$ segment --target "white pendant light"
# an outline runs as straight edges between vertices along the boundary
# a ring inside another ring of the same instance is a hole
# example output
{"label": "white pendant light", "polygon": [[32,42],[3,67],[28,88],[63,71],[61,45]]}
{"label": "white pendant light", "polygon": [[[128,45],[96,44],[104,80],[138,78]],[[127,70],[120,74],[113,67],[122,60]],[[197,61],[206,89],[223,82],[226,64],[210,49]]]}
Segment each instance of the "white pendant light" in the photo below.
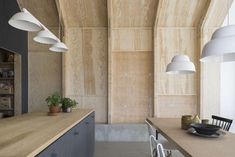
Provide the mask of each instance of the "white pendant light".
{"label": "white pendant light", "polygon": [[177,55],[173,57],[171,61],[167,66],[166,71],[167,74],[191,74],[196,72],[194,64],[190,61],[189,57],[185,55]]}
{"label": "white pendant light", "polygon": [[[229,12],[228,14],[227,19],[228,23],[227,26],[222,27],[216,30],[213,34],[211,39],[203,48],[200,61],[203,62],[209,62],[213,61],[218,62],[224,62],[235,61],[235,25],[229,25]],[[229,8],[229,2],[227,8],[228,10]]]}
{"label": "white pendant light", "polygon": [[[235,61],[235,60],[232,59],[233,57],[231,56],[235,56],[235,36],[227,36],[229,37],[216,38],[210,41],[204,46],[201,57],[200,61],[204,62],[215,61],[229,61],[228,59],[228,55],[229,56],[232,57],[231,59],[230,61]],[[226,58],[225,59],[225,60],[222,59]]]}
{"label": "white pendant light", "polygon": [[211,39],[213,40],[214,39],[226,37],[233,36],[235,36],[235,25],[228,25],[223,27],[222,27],[216,30],[213,34]]}
{"label": "white pendant light", "polygon": [[57,43],[53,45],[53,46],[49,48],[50,51],[57,52],[67,52],[68,50],[67,46],[62,42],[57,42]]}
{"label": "white pendant light", "polygon": [[[53,46],[49,48],[50,51],[57,52],[67,52],[68,51],[68,47],[62,42],[59,40],[59,41],[53,45],[51,45]],[[61,18],[61,12],[59,12],[59,17],[58,22],[59,20],[59,26],[58,24],[59,28],[59,38],[60,40],[61,34],[61,22],[60,24]]]}
{"label": "white pendant light", "polygon": [[37,35],[33,40],[39,43],[48,44],[54,44],[58,42],[59,40],[53,33],[46,29],[41,31],[37,34]]}
{"label": "white pendant light", "polygon": [[18,29],[26,31],[38,31],[42,29],[42,27],[39,21],[31,14],[24,8],[23,7],[22,11],[13,15],[8,22],[10,25]]}

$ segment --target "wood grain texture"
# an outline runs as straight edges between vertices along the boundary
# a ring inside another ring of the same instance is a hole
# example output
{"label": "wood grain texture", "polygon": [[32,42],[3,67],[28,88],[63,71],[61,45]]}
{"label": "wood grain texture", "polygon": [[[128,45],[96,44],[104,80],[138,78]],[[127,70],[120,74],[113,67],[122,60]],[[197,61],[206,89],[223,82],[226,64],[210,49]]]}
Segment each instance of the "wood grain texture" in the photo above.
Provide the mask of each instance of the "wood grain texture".
{"label": "wood grain texture", "polygon": [[153,59],[152,61],[153,53],[151,52],[113,52],[112,57],[113,66],[112,81],[111,87],[112,89],[112,108],[111,114],[112,112],[111,123],[134,123],[143,122],[146,116],[151,116],[151,114],[153,103]]}
{"label": "wood grain texture", "polygon": [[161,5],[162,6],[158,8],[162,11],[160,11],[158,17],[157,26],[162,27],[192,27],[197,26],[201,18],[203,11],[205,8],[207,1],[208,0],[163,0]]}
{"label": "wood grain texture", "polygon": [[189,157],[210,157],[208,156],[219,157],[223,156],[225,157],[234,156],[235,152],[234,146],[235,142],[235,134],[228,132],[224,136],[217,138],[204,138],[188,134],[186,130],[182,130],[181,127],[181,123],[180,119],[174,118],[148,118],[148,119],[153,126],[158,129],[158,131],[169,141],[173,143],[176,147],[184,156]]}
{"label": "wood grain texture", "polygon": [[68,0],[70,1],[64,0],[60,0],[61,12],[62,10],[63,17],[65,24],[66,27],[107,27],[107,0]]}
{"label": "wood grain texture", "polygon": [[45,109],[47,108],[47,106],[45,100],[49,95],[54,93],[55,92],[61,92],[61,82],[62,80],[61,75],[62,77],[61,70],[61,54],[57,53],[51,53],[39,52],[35,53],[30,51],[29,56],[29,97],[28,104],[29,112]]}
{"label": "wood grain texture", "polygon": [[112,2],[112,21],[114,28],[119,27],[152,27],[154,23],[155,18],[155,14],[157,5],[157,0],[111,0]]}
{"label": "wood grain texture", "polygon": [[74,126],[80,122],[91,113],[94,111],[86,108],[86,110],[75,110],[71,113],[61,113],[57,116],[47,116],[47,112],[41,112],[26,114],[22,116],[17,116],[13,118],[3,119],[5,120],[0,120],[0,145],[1,147],[0,152],[0,156],[9,157],[27,157],[33,157],[42,151],[52,143],[55,141]]}
{"label": "wood grain texture", "polygon": [[55,0],[17,0],[22,8],[25,8],[30,12],[41,22],[47,27],[58,27],[59,23],[58,22],[58,15],[57,8],[55,2]]}
{"label": "wood grain texture", "polygon": [[64,87],[63,91],[65,96],[70,97],[75,99],[79,101],[79,106],[84,108],[91,107],[96,110],[97,114],[96,122],[103,123],[107,123],[107,94],[108,86],[107,88],[108,74],[108,64],[107,29],[101,28],[89,28],[89,29],[77,27],[74,27],[66,29],[66,38],[65,40],[69,47],[70,47],[69,52],[64,55],[64,63],[63,69],[64,81]]}
{"label": "wood grain texture", "polygon": [[157,105],[156,111],[155,112],[157,117],[166,118],[179,118],[183,115],[195,115],[197,112],[197,100],[196,95],[158,95],[155,101]]}
{"label": "wood grain texture", "polygon": [[204,28],[216,27],[220,27],[222,24],[225,18],[228,13],[229,9],[230,8],[233,1],[234,0],[222,0],[224,1],[216,0],[211,0],[210,6],[209,7],[205,18],[203,22],[201,27]]}
{"label": "wood grain texture", "polygon": [[68,53],[64,54],[63,57],[64,62],[63,65],[63,69],[64,81],[63,79],[64,85],[64,90],[63,88],[64,95],[76,95],[83,96],[84,94],[84,75],[83,64],[82,45],[82,30],[78,28],[69,28],[71,29],[66,29],[66,36],[65,41],[69,49]]}
{"label": "wood grain texture", "polygon": [[83,32],[83,54],[84,74],[84,91],[86,96],[94,95],[99,96],[107,96],[107,66],[107,57],[108,57],[107,53],[108,49],[107,44],[107,30],[105,29],[99,30],[97,29],[89,30],[84,29]]}
{"label": "wood grain texture", "polygon": [[169,28],[165,29],[164,28],[158,29],[155,35],[155,78],[156,84],[155,95],[164,95],[162,94],[169,95],[189,95],[187,94],[196,95],[196,83],[195,74],[189,75],[170,75],[165,72],[167,64],[171,61],[172,57],[177,54],[184,54],[189,56],[191,60],[194,64],[198,64],[199,60],[198,62],[196,55],[197,51],[197,37],[195,29],[183,29],[185,28],[179,29]]}
{"label": "wood grain texture", "polygon": [[152,28],[148,29],[141,28],[139,29],[127,28],[129,29],[113,29],[112,32],[112,51],[152,51],[153,49],[153,45],[152,41],[153,37],[153,33]]}

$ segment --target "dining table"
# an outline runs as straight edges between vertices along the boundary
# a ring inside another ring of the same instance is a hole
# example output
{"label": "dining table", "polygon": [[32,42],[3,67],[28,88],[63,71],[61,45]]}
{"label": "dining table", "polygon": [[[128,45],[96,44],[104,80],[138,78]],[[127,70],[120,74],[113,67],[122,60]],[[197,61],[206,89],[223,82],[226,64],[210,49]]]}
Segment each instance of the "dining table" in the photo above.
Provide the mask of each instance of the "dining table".
{"label": "dining table", "polygon": [[193,134],[191,134],[186,130],[181,129],[181,119],[179,118],[151,118],[153,117],[145,119],[157,130],[158,134],[159,133],[167,139],[171,144],[175,145],[176,149],[180,151],[184,156],[189,157],[235,157],[235,134],[230,132],[225,131],[219,136],[215,138],[210,138],[206,137],[196,136]]}

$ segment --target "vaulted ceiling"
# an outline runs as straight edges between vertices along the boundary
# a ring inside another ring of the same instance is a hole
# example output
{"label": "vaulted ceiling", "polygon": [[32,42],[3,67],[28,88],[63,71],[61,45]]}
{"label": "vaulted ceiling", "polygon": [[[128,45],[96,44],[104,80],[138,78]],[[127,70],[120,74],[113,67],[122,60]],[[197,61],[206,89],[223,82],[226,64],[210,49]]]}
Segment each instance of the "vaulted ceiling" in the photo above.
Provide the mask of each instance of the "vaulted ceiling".
{"label": "vaulted ceiling", "polygon": [[222,19],[227,12],[228,9],[223,6],[228,6],[227,2],[231,5],[232,0],[220,1],[222,0],[151,0],[29,0],[18,0],[20,6],[26,8],[42,22],[47,26],[52,27],[58,27],[58,14],[60,14],[66,27],[108,27],[108,11],[107,2],[111,2],[111,22],[114,28],[117,27],[152,27],[155,23],[157,27],[197,27],[209,8],[212,13],[206,22],[211,26],[217,26],[221,24]]}

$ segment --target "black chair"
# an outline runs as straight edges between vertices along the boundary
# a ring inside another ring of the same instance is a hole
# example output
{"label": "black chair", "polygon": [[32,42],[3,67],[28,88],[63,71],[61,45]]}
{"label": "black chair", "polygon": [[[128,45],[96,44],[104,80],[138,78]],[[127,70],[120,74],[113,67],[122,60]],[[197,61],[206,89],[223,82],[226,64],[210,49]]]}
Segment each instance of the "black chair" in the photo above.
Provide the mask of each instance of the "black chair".
{"label": "black chair", "polygon": [[224,130],[229,131],[230,128],[233,121],[232,119],[229,119],[213,115],[212,116],[212,124],[218,126],[219,126]]}

